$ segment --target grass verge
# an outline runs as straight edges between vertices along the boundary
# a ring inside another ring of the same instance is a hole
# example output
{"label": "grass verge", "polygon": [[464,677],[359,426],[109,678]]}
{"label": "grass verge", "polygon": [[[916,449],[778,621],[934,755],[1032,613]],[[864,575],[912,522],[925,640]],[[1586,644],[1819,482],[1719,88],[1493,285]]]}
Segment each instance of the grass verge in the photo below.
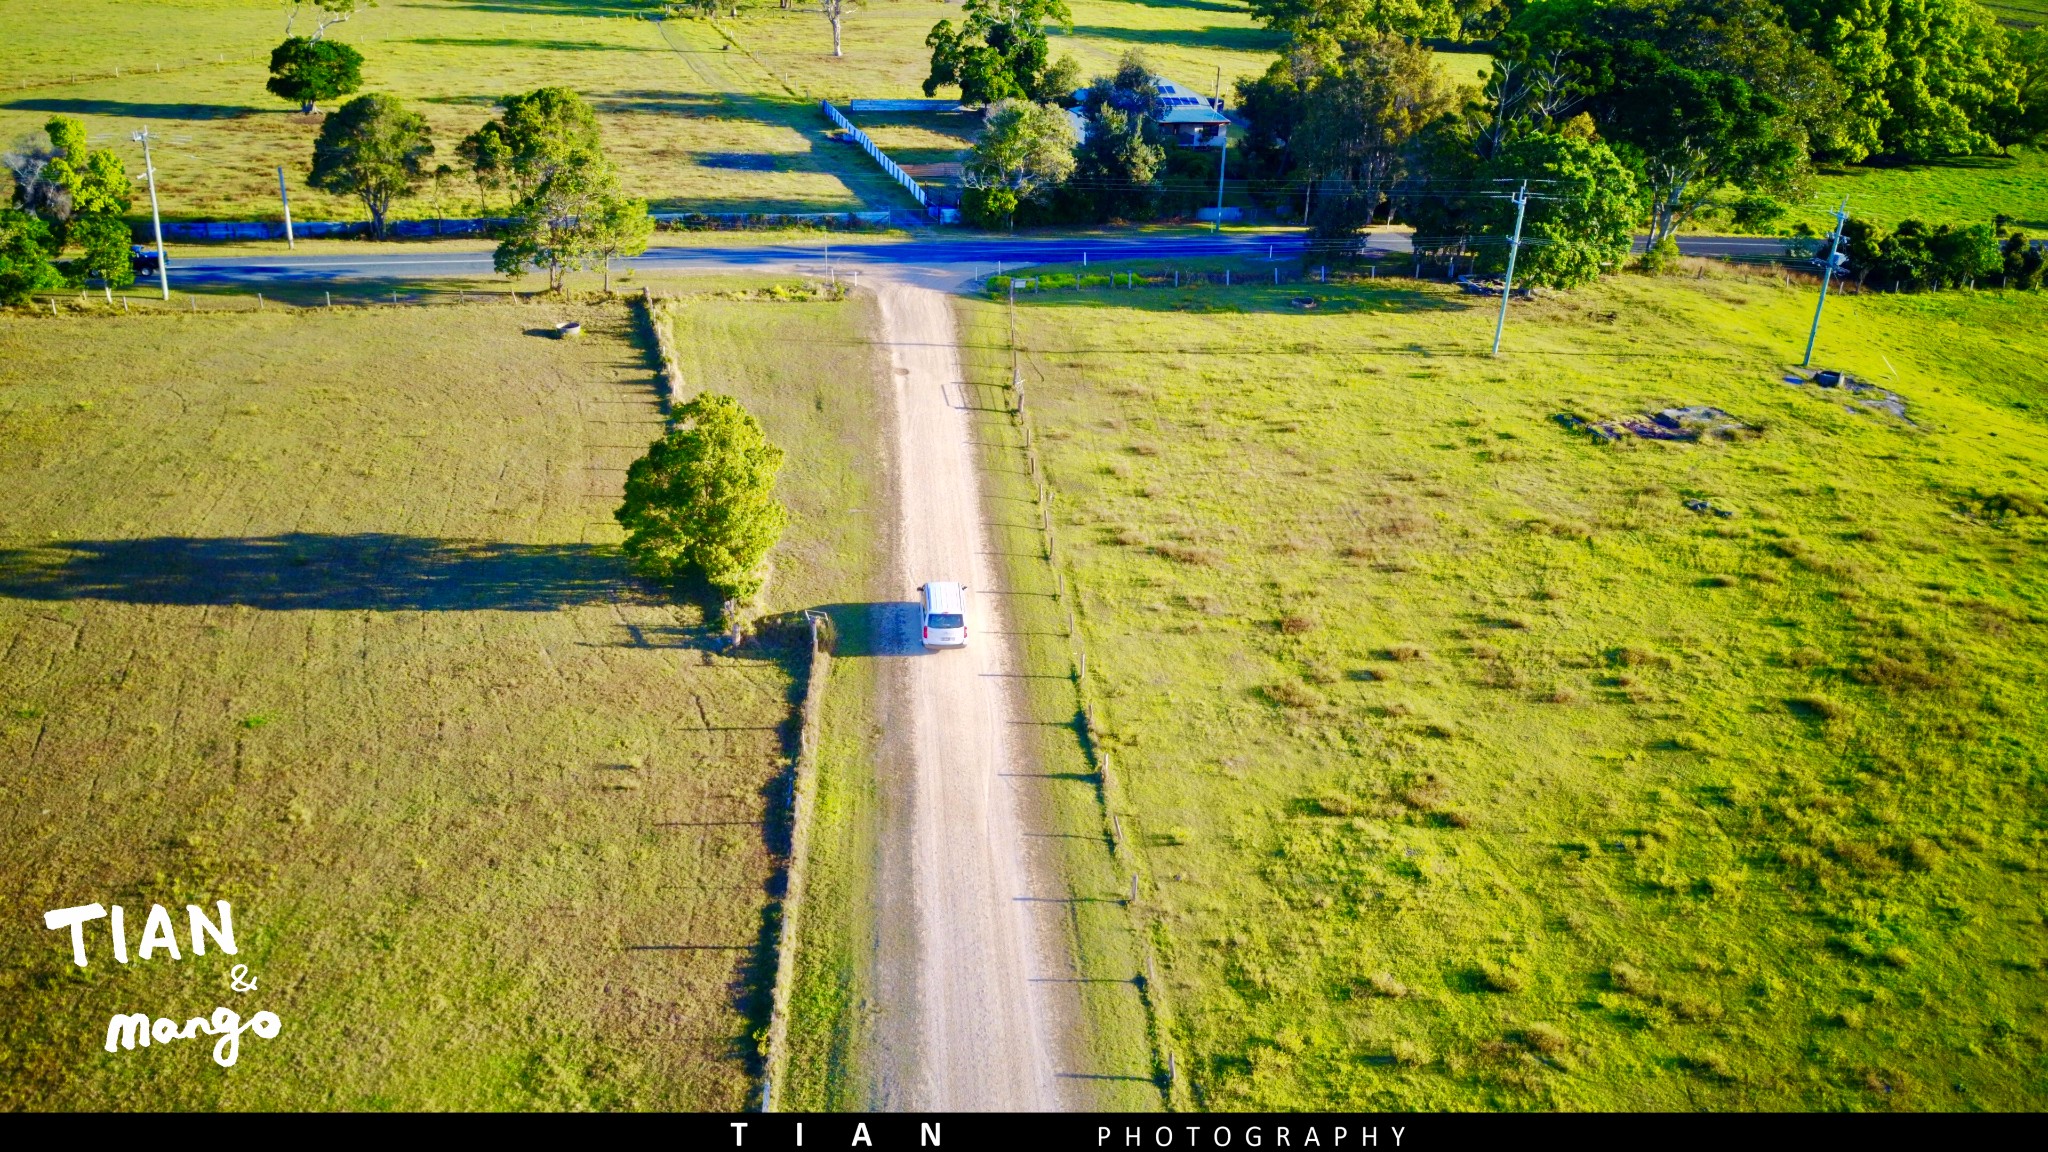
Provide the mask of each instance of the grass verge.
{"label": "grass verge", "polygon": [[876,842],[876,670],[869,638],[873,605],[891,598],[883,587],[892,504],[886,467],[886,408],[875,383],[889,377],[872,338],[877,320],[872,294],[855,293],[842,300],[821,300],[787,286],[735,278],[718,291],[688,294],[662,306],[677,347],[685,397],[703,388],[733,394],[761,419],[771,439],[789,450],[780,493],[792,510],[792,545],[779,550],[769,593],[769,611],[821,610],[831,618],[839,649],[821,705],[805,905],[799,920],[790,1013],[788,1075],[775,1094],[781,1110],[859,1109],[868,1106],[862,1060],[869,1008]]}

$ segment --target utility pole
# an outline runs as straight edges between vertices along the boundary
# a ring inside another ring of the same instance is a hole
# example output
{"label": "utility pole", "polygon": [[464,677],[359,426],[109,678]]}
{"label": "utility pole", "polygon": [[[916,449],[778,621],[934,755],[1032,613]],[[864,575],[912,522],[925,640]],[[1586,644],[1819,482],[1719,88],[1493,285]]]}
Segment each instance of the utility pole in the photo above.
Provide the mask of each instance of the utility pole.
{"label": "utility pole", "polygon": [[163,300],[167,302],[169,298],[167,263],[164,248],[157,192],[154,180],[154,170],[151,156],[149,131],[146,127],[137,131],[131,138],[143,145],[145,153],[145,167],[151,199],[154,234],[157,252],[160,286]]}
{"label": "utility pole", "polygon": [[1829,236],[1830,243],[1827,257],[1824,264],[1823,279],[1820,295],[1801,367],[1810,367],[1822,311],[1824,307],[1832,274],[1837,264],[1847,218],[1845,197],[1841,205],[1833,214],[1836,218],[1836,226]]}
{"label": "utility pole", "polygon": [[1512,286],[1512,280],[1519,248],[1521,231],[1528,199],[1527,181],[1525,179],[1511,198],[1517,209],[1517,215],[1513,234],[1510,240],[1510,252],[1504,279],[1500,310],[1496,326],[1491,355],[1498,357]]}
{"label": "utility pole", "polygon": [[1216,212],[1216,218],[1212,234],[1219,234],[1223,220],[1223,209],[1225,174],[1227,162],[1228,130],[1226,126],[1219,131],[1217,145],[1219,152],[1219,173]]}
{"label": "utility pole", "polygon": [[286,235],[289,249],[295,250],[295,240],[286,182],[284,172],[284,168],[281,166],[277,168],[278,183],[283,210]]}

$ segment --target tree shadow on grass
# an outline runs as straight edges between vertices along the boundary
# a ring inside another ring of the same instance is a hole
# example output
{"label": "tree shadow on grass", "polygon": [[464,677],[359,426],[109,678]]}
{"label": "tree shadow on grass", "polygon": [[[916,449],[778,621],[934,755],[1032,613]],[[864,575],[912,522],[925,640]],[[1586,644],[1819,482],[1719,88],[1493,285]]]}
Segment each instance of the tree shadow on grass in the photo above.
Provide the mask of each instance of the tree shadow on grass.
{"label": "tree shadow on grass", "polygon": [[1252,27],[1212,26],[1203,28],[1143,29],[1078,24],[1073,30],[1074,36],[1139,44],[1254,52],[1271,52],[1287,41],[1285,34]]}
{"label": "tree shadow on grass", "polygon": [[535,38],[499,37],[464,37],[428,36],[410,38],[399,42],[410,44],[467,48],[506,48],[535,51],[576,51],[659,52],[660,48],[591,41]]}
{"label": "tree shadow on grass", "polygon": [[0,597],[45,601],[95,599],[126,603],[176,605],[238,605],[271,610],[467,611],[549,611],[581,605],[653,598],[651,589],[630,577],[618,549],[584,544],[527,545],[475,540],[445,540],[386,533],[327,534],[293,533],[273,536],[220,538],[164,536],[122,540],[71,540],[0,550]]}
{"label": "tree shadow on grass", "polygon": [[57,98],[40,97],[20,99],[0,104],[0,109],[159,120],[205,121],[243,118],[267,111],[286,115],[294,110],[286,108],[262,109],[253,106],[192,103],[152,103],[99,99]]}
{"label": "tree shadow on grass", "polygon": [[[1391,276],[1374,285],[1271,284],[1206,285],[1181,288],[1149,284],[1135,289],[1094,286],[1085,289],[1055,288],[1043,291],[1020,291],[1016,297],[1019,308],[1126,308],[1137,311],[1233,314],[1266,313],[1312,317],[1384,310],[1401,313],[1472,311],[1485,306],[1468,297],[1424,289],[1411,280],[1401,284]],[[1167,276],[1135,259],[1115,271],[1135,270],[1141,275]],[[1302,297],[1313,297],[1319,307],[1314,311],[1304,310],[1293,301]]]}

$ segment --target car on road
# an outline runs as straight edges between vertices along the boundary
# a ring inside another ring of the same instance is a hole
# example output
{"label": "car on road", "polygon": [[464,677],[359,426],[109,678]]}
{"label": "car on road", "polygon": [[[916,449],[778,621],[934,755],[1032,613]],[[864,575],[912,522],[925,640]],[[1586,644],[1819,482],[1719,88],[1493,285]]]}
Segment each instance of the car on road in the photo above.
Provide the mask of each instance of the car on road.
{"label": "car on road", "polygon": [[130,261],[133,272],[137,275],[155,274],[158,270],[158,252],[138,245],[131,245]]}
{"label": "car on road", "polygon": [[967,630],[965,618],[965,587],[957,582],[935,581],[920,586],[921,599],[920,632],[922,644],[927,648],[961,648],[967,645]]}

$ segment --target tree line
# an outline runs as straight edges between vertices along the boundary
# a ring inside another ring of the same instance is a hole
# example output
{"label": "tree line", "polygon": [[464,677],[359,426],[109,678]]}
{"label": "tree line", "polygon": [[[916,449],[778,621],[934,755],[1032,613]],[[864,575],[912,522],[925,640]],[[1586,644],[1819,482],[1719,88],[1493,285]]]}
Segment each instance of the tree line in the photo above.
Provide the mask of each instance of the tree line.
{"label": "tree line", "polygon": [[[1265,74],[1236,84],[1236,112],[1244,127],[1228,161],[1255,199],[1336,239],[1377,223],[1410,223],[1423,248],[1474,253],[1480,271],[1500,266],[1515,210],[1502,193],[1527,181],[1532,195],[1521,267],[1533,283],[1570,287],[1626,260],[1636,231],[1650,233],[1653,264],[1675,257],[1675,234],[1710,213],[1745,231],[1770,231],[1809,189],[1816,166],[1884,159],[1923,161],[2048,144],[2048,29],[2009,33],[1971,0],[1251,0],[1254,15],[1289,39]],[[1073,98],[1071,61],[1047,62],[1043,28],[1070,19],[1061,0],[967,0],[964,26],[935,25],[927,93],[957,83],[965,102],[986,105],[986,127],[965,163],[963,208],[985,226],[1144,217],[1194,204],[1222,156],[1163,146],[1154,84],[1141,56]],[[1971,279],[2003,264],[1996,232],[1987,226],[1966,245],[1934,238],[1941,230],[1901,225],[1897,250],[1925,241],[1957,256],[1945,261],[1894,260],[1889,269],[1941,269],[1899,279],[1930,284]],[[1481,86],[1458,86],[1447,79],[1423,37],[1462,37],[1488,49],[1493,60]],[[1086,132],[1077,138],[1068,116],[1037,110],[1072,106]]]}

